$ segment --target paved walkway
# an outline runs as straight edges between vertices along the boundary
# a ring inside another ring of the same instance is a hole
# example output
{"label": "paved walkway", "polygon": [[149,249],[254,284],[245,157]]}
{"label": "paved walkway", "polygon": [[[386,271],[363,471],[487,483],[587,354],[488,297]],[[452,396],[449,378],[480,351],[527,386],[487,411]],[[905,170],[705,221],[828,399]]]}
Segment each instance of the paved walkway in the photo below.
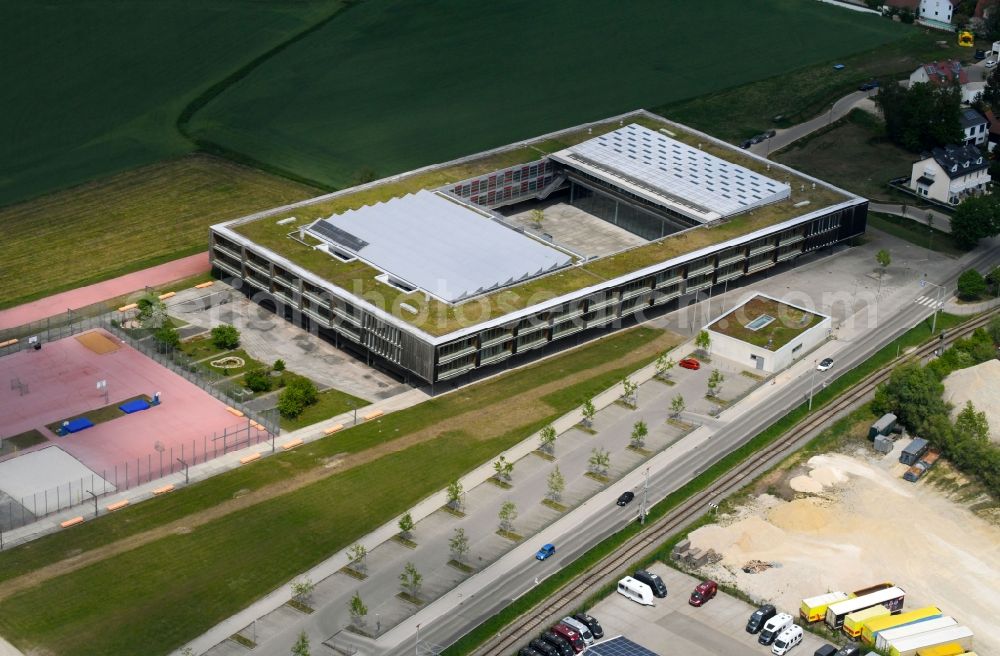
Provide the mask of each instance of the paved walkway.
{"label": "paved walkway", "polygon": [[0,311],[0,328],[13,327],[65,313],[67,309],[76,309],[131,293],[142,289],[147,286],[153,287],[164,285],[188,277],[210,271],[208,253],[204,252],[108,280],[54,295],[5,310]]}
{"label": "paved walkway", "polygon": [[750,151],[758,155],[769,157],[773,153],[845,116],[853,109],[871,96],[873,92],[856,91],[837,100],[830,109],[811,119],[784,129],[776,130],[776,135],[772,138],[751,146]]}
{"label": "paved walkway", "polygon": [[900,216],[907,218],[924,225],[928,225],[937,230],[951,234],[951,217],[938,210],[927,208],[917,208],[908,205],[879,203],[873,202],[869,206],[869,211]]}

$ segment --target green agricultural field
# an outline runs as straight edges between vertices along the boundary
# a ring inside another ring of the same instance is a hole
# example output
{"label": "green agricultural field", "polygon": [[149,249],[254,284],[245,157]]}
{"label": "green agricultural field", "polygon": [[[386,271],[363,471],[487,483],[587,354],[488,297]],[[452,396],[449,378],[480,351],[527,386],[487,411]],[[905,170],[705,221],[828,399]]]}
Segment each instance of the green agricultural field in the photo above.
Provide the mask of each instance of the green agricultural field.
{"label": "green agricultural field", "polygon": [[[22,649],[73,656],[142,653],[150,656],[167,653],[407,508],[420,499],[507,448],[679,342],[681,337],[655,329],[639,326],[525,368],[386,416],[381,423],[366,423],[305,446],[217,476],[163,498],[146,502],[64,533],[51,535],[0,555],[0,634]],[[195,527],[182,533],[170,531],[154,540],[10,595],[3,583],[75,554],[150,531],[176,519]],[[262,494],[255,504],[194,525],[197,514],[246,494]],[[324,469],[333,457],[346,458],[352,466],[320,477],[311,476],[307,485],[294,488],[292,477]],[[265,485],[278,482],[269,495]]]}
{"label": "green agricultural field", "polygon": [[178,116],[198,95],[279,44],[338,11],[342,4],[339,0],[257,0],[250,2],[239,0],[9,0],[0,4],[0,83],[5,99],[0,105],[0,124],[4,129],[0,144],[0,206],[192,151],[193,145],[175,129]]}
{"label": "green agricultural field", "polygon": [[[472,5],[462,0],[416,3],[405,0],[373,0],[359,4],[262,64],[195,114],[186,129],[207,147],[217,146],[328,186],[344,187],[366,170],[384,176],[641,107],[655,107],[782,74],[881,46],[911,35],[914,29],[879,18],[805,0],[717,0],[710,2],[639,0],[628,3],[582,0],[571,4],[522,0]],[[731,118],[732,107],[721,113]]]}
{"label": "green agricultural field", "polygon": [[3,238],[0,242],[0,309],[47,295],[150,266],[207,249],[207,227],[216,222],[315,195],[315,189],[206,155],[193,155],[151,165],[31,201],[0,208]]}

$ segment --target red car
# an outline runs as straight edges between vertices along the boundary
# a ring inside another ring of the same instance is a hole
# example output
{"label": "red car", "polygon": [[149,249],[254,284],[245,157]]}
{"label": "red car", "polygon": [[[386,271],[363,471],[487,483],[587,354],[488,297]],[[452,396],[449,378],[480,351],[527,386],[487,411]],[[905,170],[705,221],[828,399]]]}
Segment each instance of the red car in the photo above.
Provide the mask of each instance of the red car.
{"label": "red car", "polygon": [[698,608],[703,605],[717,594],[717,583],[711,580],[707,580],[697,585],[691,594],[689,600],[689,604]]}
{"label": "red car", "polygon": [[697,359],[693,358],[685,358],[679,361],[679,365],[680,367],[692,370],[700,370],[700,363]]}

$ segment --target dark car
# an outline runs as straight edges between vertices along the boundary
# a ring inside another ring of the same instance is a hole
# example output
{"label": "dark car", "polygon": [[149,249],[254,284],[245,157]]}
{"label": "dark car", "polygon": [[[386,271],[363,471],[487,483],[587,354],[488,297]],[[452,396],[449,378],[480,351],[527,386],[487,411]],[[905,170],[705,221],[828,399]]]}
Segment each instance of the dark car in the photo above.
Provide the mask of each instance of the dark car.
{"label": "dark car", "polygon": [[517,656],[542,656],[539,652],[527,646],[520,649]]}
{"label": "dark car", "polygon": [[772,129],[765,132],[763,135],[767,140],[776,136],[776,131]]}
{"label": "dark car", "polygon": [[561,656],[560,651],[546,641],[540,639],[536,639],[529,642],[529,647],[540,653],[544,656]]}
{"label": "dark car", "polygon": [[656,598],[663,598],[667,596],[667,588],[662,578],[654,573],[643,570],[637,570],[632,574],[633,578],[649,586]]}
{"label": "dark car", "polygon": [[825,644],[814,652],[814,656],[834,656],[838,649],[834,646],[829,644]]}
{"label": "dark car", "polygon": [[760,632],[766,622],[777,614],[776,608],[772,605],[766,604],[760,606],[750,617],[746,626],[746,631],[751,634],[755,634]]}
{"label": "dark car", "polygon": [[591,633],[595,639],[600,639],[604,637],[603,629],[597,619],[585,613],[580,613],[573,615],[573,618],[587,626],[590,629]]}
{"label": "dark car", "polygon": [[977,49],[975,53],[974,58],[977,60],[984,60],[986,57],[985,51],[981,49]]}
{"label": "dark car", "polygon": [[861,652],[860,646],[853,642],[850,642],[840,648],[835,654],[835,656],[860,656]]}
{"label": "dark car", "polygon": [[635,495],[632,491],[626,491],[619,496],[617,500],[617,506],[625,506],[631,502],[634,499]]}
{"label": "dark car", "polygon": [[765,134],[758,134],[751,138],[751,143],[753,144],[757,144],[762,142],[768,138]]}
{"label": "dark car", "polygon": [[859,85],[859,91],[865,91],[865,92],[873,90],[879,88],[879,82],[876,80],[872,80]]}
{"label": "dark car", "polygon": [[700,607],[716,596],[717,592],[717,583],[711,580],[707,580],[698,584],[692,592],[689,599],[689,604],[696,607]]}
{"label": "dark car", "polygon": [[574,651],[570,643],[560,636],[550,631],[545,631],[538,637],[558,650],[560,656],[574,656]]}
{"label": "dark car", "polygon": [[746,149],[750,148],[753,144],[752,140],[748,139],[740,143],[740,147],[744,149]]}

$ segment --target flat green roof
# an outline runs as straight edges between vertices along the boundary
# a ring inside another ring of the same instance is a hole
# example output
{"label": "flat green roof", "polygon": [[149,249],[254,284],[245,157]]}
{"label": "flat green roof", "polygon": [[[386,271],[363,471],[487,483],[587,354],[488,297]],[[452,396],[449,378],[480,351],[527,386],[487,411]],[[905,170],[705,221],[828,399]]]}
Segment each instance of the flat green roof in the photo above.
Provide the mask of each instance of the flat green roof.
{"label": "flat green roof", "polygon": [[709,326],[709,330],[722,334],[771,351],[777,351],[801,334],[824,320],[823,316],[763,295],[757,295],[721,317]]}
{"label": "flat green roof", "polygon": [[[642,112],[572,130],[554,137],[541,138],[510,149],[393,178],[373,186],[249,220],[239,219],[224,225],[249,240],[285,258],[331,284],[337,286],[429,334],[441,336],[650,266],[854,198],[847,194],[776,165],[770,166],[730,145],[717,143],[674,123]],[[375,279],[381,272],[360,261],[344,262],[289,237],[289,233],[313,220],[427,189],[433,189],[514,165],[538,160],[549,154],[621,127],[622,120],[669,131],[673,139],[697,146],[708,153],[770,177],[778,176],[792,186],[791,198],[711,224],[690,229],[641,246],[566,269],[453,306],[427,297],[420,291],[408,293]],[[297,222],[281,225],[276,222],[297,216]],[[414,313],[400,309],[402,303],[418,311]]]}

